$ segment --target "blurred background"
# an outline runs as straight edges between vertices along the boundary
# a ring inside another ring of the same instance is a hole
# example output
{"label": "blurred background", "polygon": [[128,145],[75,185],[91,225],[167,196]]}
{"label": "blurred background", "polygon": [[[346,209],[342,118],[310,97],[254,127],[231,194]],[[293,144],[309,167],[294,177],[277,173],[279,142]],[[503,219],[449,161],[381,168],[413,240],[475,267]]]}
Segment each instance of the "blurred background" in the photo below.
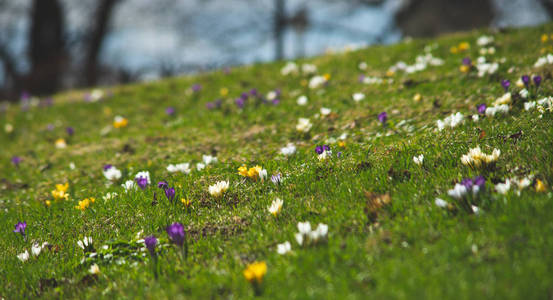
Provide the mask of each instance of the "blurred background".
{"label": "blurred background", "polygon": [[368,45],[393,43],[404,37],[434,36],[443,33],[487,26],[498,27],[516,27],[534,25],[547,22],[553,14],[553,0],[226,0],[0,0],[0,99],[16,100],[25,95],[48,95],[60,90],[158,79],[164,77],[250,63],[317,55],[328,50]]}

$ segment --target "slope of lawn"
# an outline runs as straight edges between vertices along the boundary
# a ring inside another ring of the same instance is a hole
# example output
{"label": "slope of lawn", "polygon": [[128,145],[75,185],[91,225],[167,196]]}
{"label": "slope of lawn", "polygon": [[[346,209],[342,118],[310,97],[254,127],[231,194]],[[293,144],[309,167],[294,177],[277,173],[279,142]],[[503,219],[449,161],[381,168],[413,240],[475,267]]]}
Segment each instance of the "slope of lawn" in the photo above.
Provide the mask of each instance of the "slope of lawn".
{"label": "slope of lawn", "polygon": [[[87,91],[73,91],[54,96],[53,101],[31,99],[8,107],[0,114],[0,298],[135,298],[168,299],[252,298],[285,299],[521,299],[541,299],[553,297],[553,114],[551,107],[553,63],[535,64],[538,58],[553,52],[553,23],[539,27],[495,32],[484,30],[427,40],[408,40],[396,45],[337,52],[296,62],[298,71],[282,75],[286,62],[255,65],[148,83],[103,89],[103,95],[84,96]],[[511,100],[504,98],[508,113],[478,113],[478,104],[490,106],[506,93],[500,81],[510,79]],[[460,158],[478,145],[485,154],[501,151],[495,162],[464,165]],[[189,255],[170,241],[166,228],[176,222],[183,224]],[[252,262],[265,262],[267,270],[260,282],[248,283],[243,272]],[[304,237],[301,247],[296,240],[299,222],[309,221],[314,231],[320,223],[329,226],[326,237],[322,229]],[[126,191],[122,185],[140,171],[149,171],[151,184]],[[427,53],[438,59],[414,72],[406,72],[398,62],[414,65],[417,56]],[[498,70],[478,76],[480,50],[489,62],[498,62]],[[437,121],[459,112],[465,117],[457,126],[438,129]],[[219,181],[229,181],[229,188],[220,198],[210,194],[207,189]],[[258,165],[268,173],[263,181],[252,168],[249,177],[240,175],[238,168],[245,164],[248,169]],[[52,193],[57,184],[68,184],[67,199],[55,201]],[[153,235],[159,240],[153,257],[144,247],[143,238]],[[109,163],[123,175],[110,183],[102,171]],[[520,97],[519,77],[530,75],[527,98]],[[169,164],[189,163],[190,172],[168,172]],[[462,179],[484,176],[485,182],[477,190]],[[274,215],[267,209],[276,198],[283,200],[282,210]],[[307,132],[296,130],[300,118],[309,118],[311,126]],[[205,155],[215,156],[217,161],[197,170]],[[278,245],[289,240],[292,251],[279,255]],[[486,34],[495,40],[481,47],[476,40]],[[26,222],[25,235],[13,231],[17,222]],[[289,156],[280,153],[290,142],[297,150]],[[83,250],[77,242],[88,236],[93,242]],[[173,202],[166,197],[166,188],[176,189]],[[301,68],[306,62],[316,67],[314,74]],[[39,244],[40,255],[32,255],[32,244]],[[321,145],[328,145],[331,152],[317,153]],[[364,93],[365,99],[353,101],[354,93]],[[303,94],[308,100],[304,106],[296,102]],[[539,89],[534,82],[535,76],[542,76]],[[412,158],[423,154],[422,165]],[[115,121],[117,115],[125,118],[129,123]],[[164,179],[169,187],[157,187]],[[80,202],[92,196],[96,201]],[[314,88],[317,79],[325,82]],[[186,208],[181,199],[191,201]]]}

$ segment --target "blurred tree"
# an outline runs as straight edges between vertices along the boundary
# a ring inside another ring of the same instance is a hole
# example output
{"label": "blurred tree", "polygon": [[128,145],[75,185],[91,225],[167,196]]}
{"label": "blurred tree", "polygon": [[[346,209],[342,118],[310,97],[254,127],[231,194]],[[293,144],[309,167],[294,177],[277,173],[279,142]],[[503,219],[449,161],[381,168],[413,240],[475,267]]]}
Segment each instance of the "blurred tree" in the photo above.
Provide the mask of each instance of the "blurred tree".
{"label": "blurred tree", "polygon": [[403,0],[403,4],[396,14],[396,22],[406,36],[434,36],[440,33],[471,29],[490,25],[493,16],[493,9],[491,4],[491,0]]}

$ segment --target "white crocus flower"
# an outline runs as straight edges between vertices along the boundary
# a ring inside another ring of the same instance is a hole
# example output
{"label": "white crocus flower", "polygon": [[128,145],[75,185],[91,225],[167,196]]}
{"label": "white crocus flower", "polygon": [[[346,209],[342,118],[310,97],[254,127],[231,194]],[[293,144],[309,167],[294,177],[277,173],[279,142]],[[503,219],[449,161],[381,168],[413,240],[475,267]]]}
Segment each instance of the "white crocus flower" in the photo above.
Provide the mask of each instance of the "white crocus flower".
{"label": "white crocus flower", "polygon": [[135,181],[131,180],[127,180],[126,182],[121,185],[126,191],[128,191],[133,190],[137,188]]}
{"label": "white crocus flower", "polygon": [[39,244],[36,243],[31,246],[31,252],[33,255],[34,256],[38,256],[41,252],[42,248]]}
{"label": "white crocus flower", "polygon": [[297,242],[300,246],[303,244],[303,234],[301,233],[296,233],[295,236],[295,238]]}
{"label": "white crocus flower", "polygon": [[217,157],[209,155],[204,155],[203,154],[202,159],[205,165],[209,165],[213,163],[217,163]]}
{"label": "white crocus flower", "polygon": [[437,205],[439,207],[444,208],[448,206],[448,203],[442,199],[438,198],[436,198],[435,201],[435,205]]}
{"label": "white crocus flower", "polygon": [[291,251],[291,246],[290,242],[286,241],[286,242],[277,245],[277,253],[281,255],[283,255]]}
{"label": "white crocus flower", "polygon": [[355,102],[359,102],[365,99],[365,94],[361,93],[354,93],[352,96],[352,97]]}
{"label": "white crocus flower", "polygon": [[528,101],[530,102],[525,102],[524,104],[524,108],[527,112],[528,111],[536,107],[536,102],[534,101]]}
{"label": "white crocus flower", "polygon": [[94,264],[90,267],[89,272],[91,274],[96,275],[100,273],[100,269],[98,265],[96,264]]}
{"label": "white crocus flower", "polygon": [[448,195],[456,199],[461,199],[467,192],[467,190],[465,186],[460,184],[456,184],[453,189],[448,190]]}
{"label": "white crocus flower", "polygon": [[223,196],[221,195],[228,190],[229,186],[229,181],[220,181],[215,184],[210,186],[209,186],[208,190],[211,195],[217,197]]}
{"label": "white crocus flower", "polygon": [[323,107],[320,110],[321,115],[326,116],[330,114],[331,113],[331,109]]}
{"label": "white crocus flower", "polygon": [[304,63],[302,66],[302,73],[307,75],[316,73],[317,71],[317,67],[315,65],[311,64]]}
{"label": "white crocus flower", "polygon": [[281,75],[286,76],[290,74],[297,74],[298,72],[298,67],[296,63],[292,62],[288,62],[281,70]]}
{"label": "white crocus flower", "polygon": [[283,202],[280,198],[276,198],[271,204],[271,205],[268,210],[272,215],[276,217],[280,212],[282,208],[283,204]]}
{"label": "white crocus flower", "polygon": [[281,154],[286,155],[284,156],[289,156],[295,153],[296,152],[296,148],[294,144],[290,143],[288,143],[287,146],[284,147],[280,149]]}
{"label": "white crocus flower", "polygon": [[319,76],[319,75],[311,78],[308,85],[311,89],[314,89],[319,87],[325,84],[327,80],[326,79],[324,76]]}
{"label": "white crocus flower", "polygon": [[122,173],[120,170],[113,166],[112,166],[107,169],[103,171],[103,174],[106,179],[110,181],[115,181],[120,179],[122,175]]}
{"label": "white crocus flower", "polygon": [[267,170],[265,169],[261,169],[258,174],[259,177],[261,181],[264,181],[267,177]]}
{"label": "white crocus flower", "polygon": [[522,98],[527,99],[529,95],[529,91],[525,88],[523,89],[519,92],[519,94]]}
{"label": "white crocus flower", "polygon": [[197,163],[196,166],[197,171],[199,171],[203,170],[206,166],[204,163]]}
{"label": "white crocus flower", "polygon": [[298,230],[300,234],[306,235],[310,233],[311,231],[311,226],[309,222],[308,221],[306,222],[299,222],[297,225]]}
{"label": "white crocus flower", "polygon": [[28,260],[29,258],[29,253],[26,249],[25,252],[18,254],[17,257],[20,261],[24,262]]}
{"label": "white crocus flower", "polygon": [[495,185],[495,189],[498,193],[502,194],[506,194],[510,189],[511,185],[511,181],[508,179],[504,182],[506,183],[499,183]]}
{"label": "white crocus flower", "polygon": [[299,118],[298,123],[296,126],[296,130],[300,131],[301,132],[308,132],[312,127],[312,125],[309,119],[307,118]]}
{"label": "white crocus flower", "polygon": [[187,174],[188,174],[191,172],[190,165],[189,163],[182,163],[178,164],[169,164],[166,169],[167,169],[167,171],[171,173],[180,172]]}
{"label": "white crocus flower", "polygon": [[425,155],[421,154],[417,156],[414,156],[413,159],[414,163],[418,165],[422,165],[423,164],[424,156]]}
{"label": "white crocus flower", "polygon": [[303,106],[307,104],[308,100],[307,96],[303,95],[300,95],[302,96],[298,97],[297,102],[298,105]]}

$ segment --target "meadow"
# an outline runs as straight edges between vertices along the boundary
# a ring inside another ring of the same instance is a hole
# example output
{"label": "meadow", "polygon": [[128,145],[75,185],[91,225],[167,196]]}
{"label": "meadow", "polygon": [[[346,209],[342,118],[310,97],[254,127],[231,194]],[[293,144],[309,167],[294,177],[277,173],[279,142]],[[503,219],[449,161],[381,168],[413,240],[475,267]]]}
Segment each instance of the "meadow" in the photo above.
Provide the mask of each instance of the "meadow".
{"label": "meadow", "polygon": [[245,66],[139,84],[65,92],[46,99],[24,94],[20,103],[0,107],[0,232],[0,299],[57,298],[241,299],[250,298],[285,299],[541,299],[553,297],[553,91],[553,23],[533,28],[475,31],[444,36],[436,39],[406,39],[397,45],[344,49],[313,58]]}

